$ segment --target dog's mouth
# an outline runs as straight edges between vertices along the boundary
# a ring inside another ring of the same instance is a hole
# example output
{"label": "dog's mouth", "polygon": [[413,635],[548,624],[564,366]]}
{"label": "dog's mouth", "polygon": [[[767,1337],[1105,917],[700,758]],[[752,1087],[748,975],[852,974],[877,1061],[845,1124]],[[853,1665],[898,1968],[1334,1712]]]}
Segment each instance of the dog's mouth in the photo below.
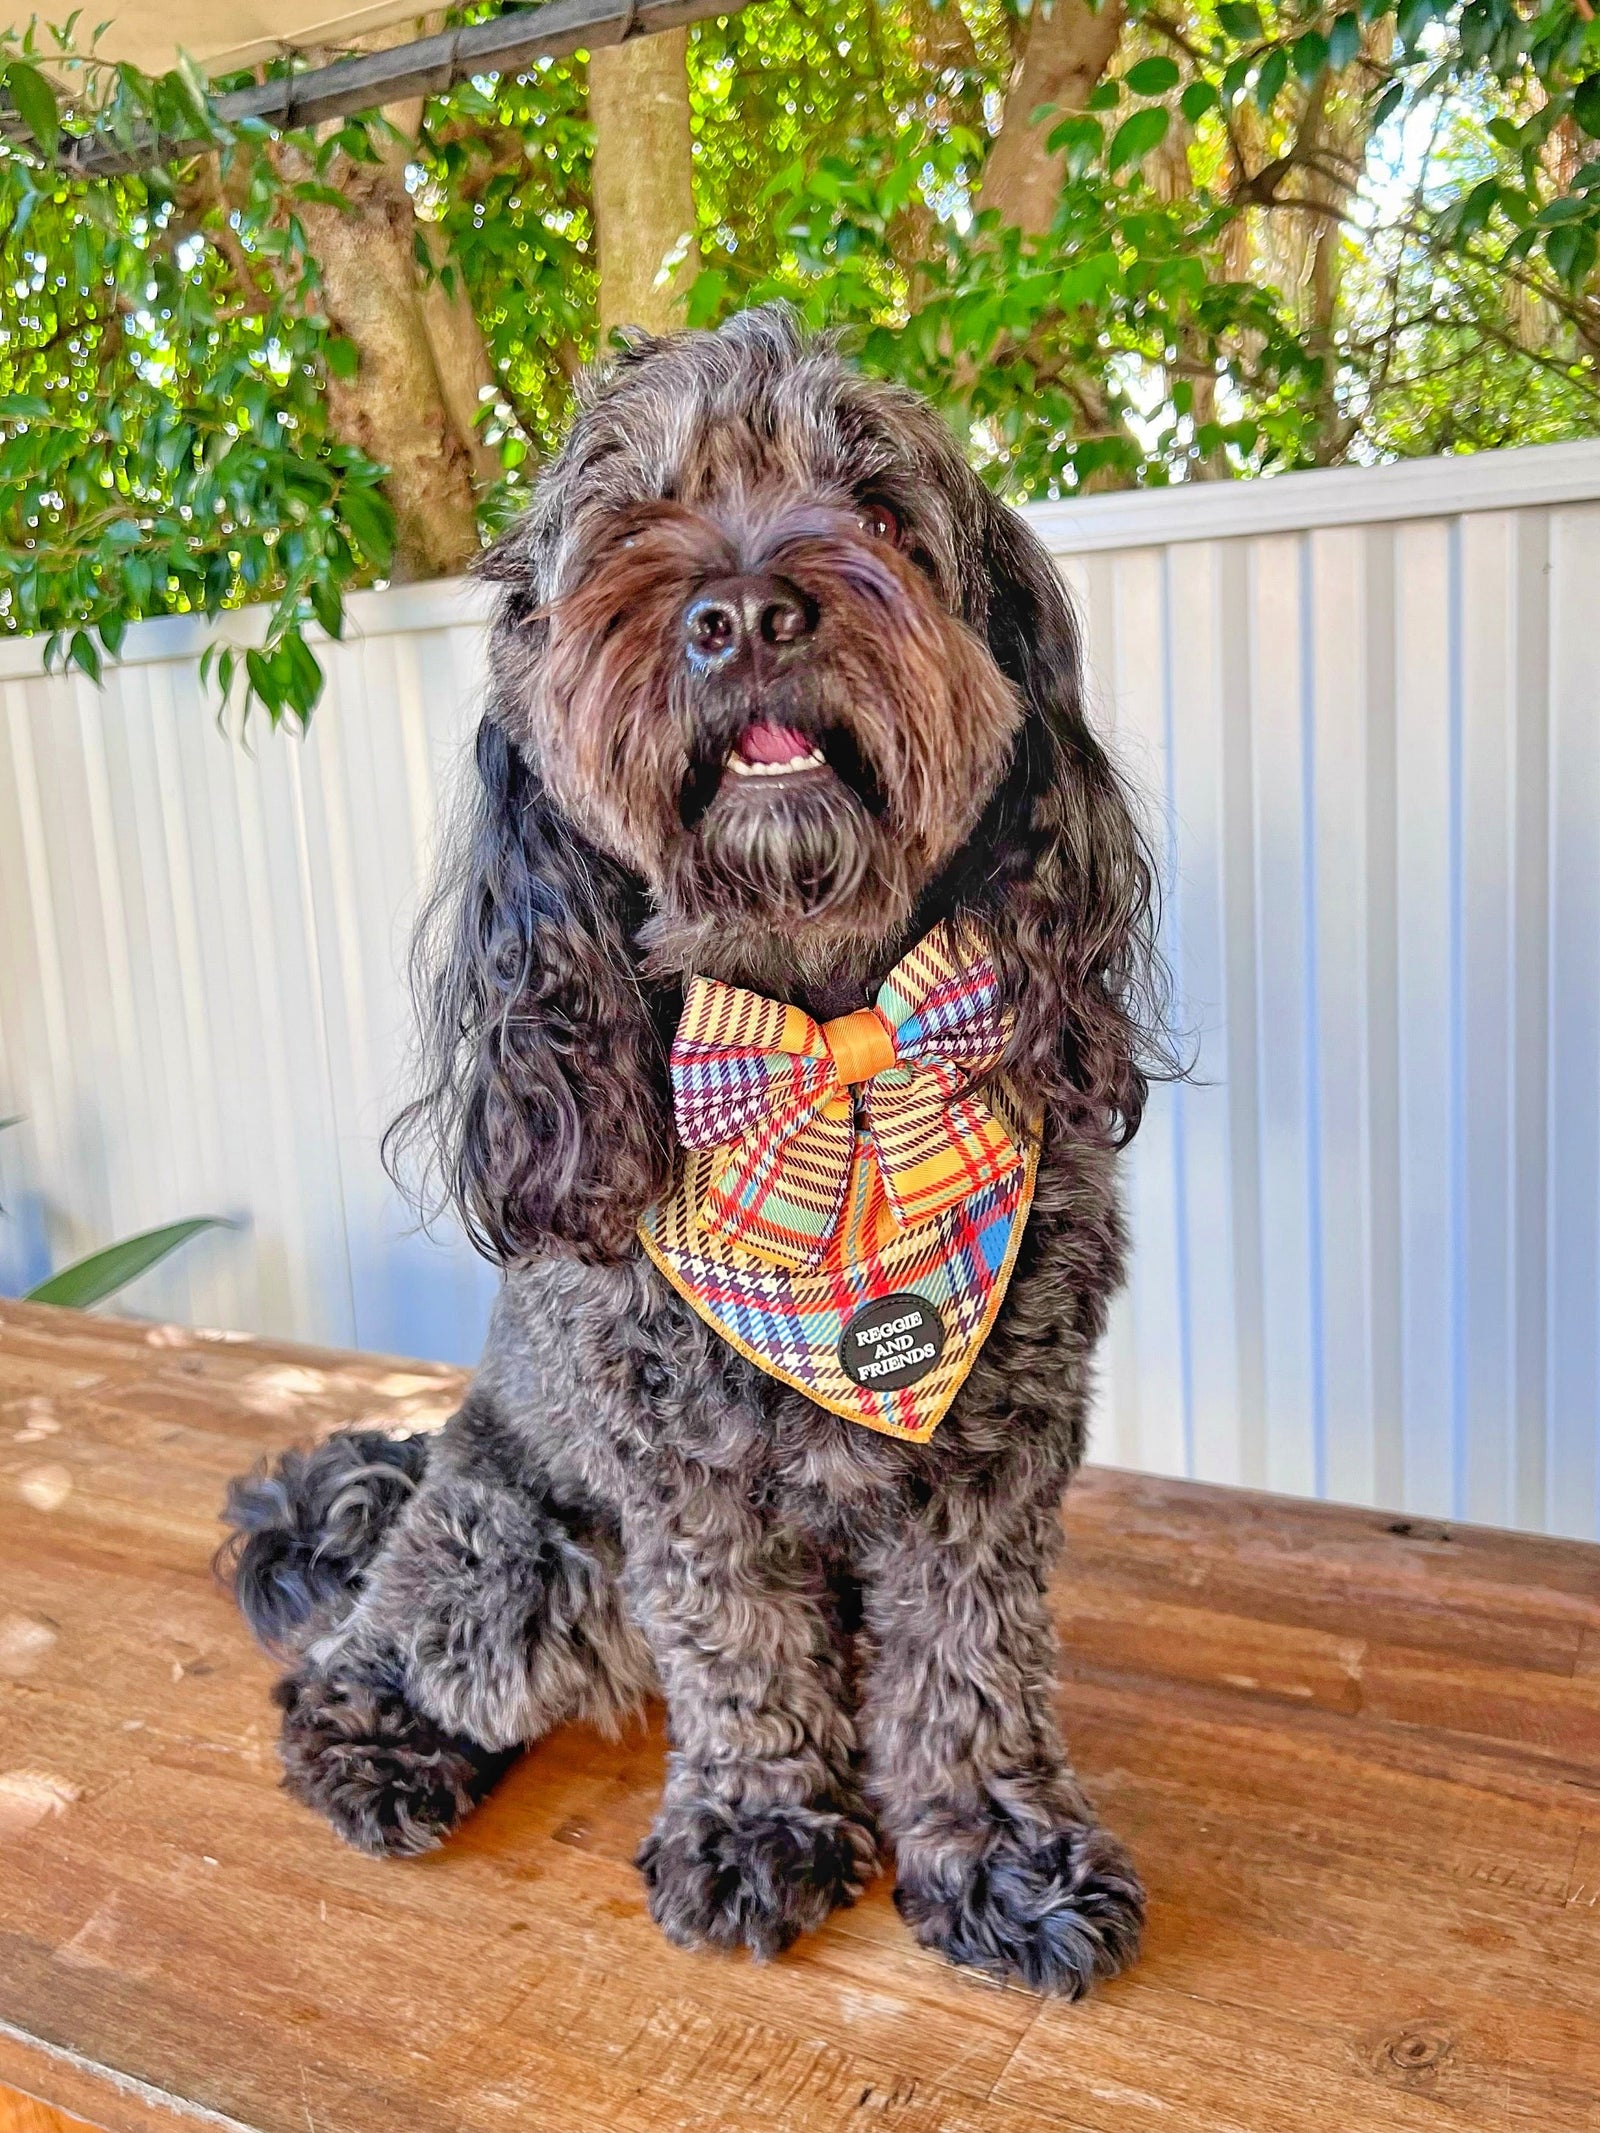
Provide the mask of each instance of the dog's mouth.
{"label": "dog's mouth", "polygon": [[725,770],[738,777],[757,779],[786,778],[828,769],[827,759],[820,744],[794,727],[762,720],[752,723],[738,736],[725,761]]}
{"label": "dog's mouth", "polygon": [[720,799],[742,809],[810,794],[825,805],[828,788],[853,797],[874,820],[884,812],[887,797],[850,731],[842,725],[804,726],[758,715],[745,724],[726,748],[704,748],[691,765],[682,793],[681,814],[685,827],[694,828]]}

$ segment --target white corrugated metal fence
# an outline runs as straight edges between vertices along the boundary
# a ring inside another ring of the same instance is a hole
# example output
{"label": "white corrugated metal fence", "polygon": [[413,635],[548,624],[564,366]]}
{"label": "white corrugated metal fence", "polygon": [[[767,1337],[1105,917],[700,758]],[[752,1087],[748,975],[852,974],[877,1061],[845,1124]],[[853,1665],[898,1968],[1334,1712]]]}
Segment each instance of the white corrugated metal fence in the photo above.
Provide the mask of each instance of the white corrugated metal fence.
{"label": "white corrugated metal fence", "polygon": [[[1593,1537],[1600,1523],[1600,444],[1038,507],[1034,515],[1084,602],[1101,714],[1150,801],[1167,871],[1167,937],[1197,1078],[1157,1094],[1129,1165],[1136,1271],[1108,1347],[1097,1455],[1131,1465]],[[401,957],[438,805],[478,713],[481,641],[473,597],[452,586],[360,596],[308,742],[254,733],[248,751],[219,731],[195,677],[199,636],[183,622],[138,628],[105,689],[36,675],[36,646],[0,644],[0,1112],[27,1115],[0,1143],[0,1291],[20,1288],[72,1252],[182,1213],[229,1213],[241,1227],[202,1239],[130,1294],[138,1310],[327,1342],[470,1358],[492,1283],[466,1250],[413,1237],[377,1163],[376,1140],[404,1077]]]}

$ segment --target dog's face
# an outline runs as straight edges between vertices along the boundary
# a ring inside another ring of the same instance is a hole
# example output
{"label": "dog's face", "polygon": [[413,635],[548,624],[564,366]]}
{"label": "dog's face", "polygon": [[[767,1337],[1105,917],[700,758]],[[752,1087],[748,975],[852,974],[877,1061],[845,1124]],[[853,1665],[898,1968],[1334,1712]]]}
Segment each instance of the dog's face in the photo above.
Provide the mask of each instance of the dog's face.
{"label": "dog's face", "polygon": [[891,938],[907,924],[919,894],[969,836],[1010,759],[1024,711],[1017,688],[997,664],[987,633],[994,593],[985,537],[997,509],[933,414],[909,396],[853,375],[829,348],[799,343],[787,319],[757,312],[722,334],[656,345],[623,366],[581,415],[529,518],[490,565],[522,590],[506,603],[497,637],[498,713],[535,758],[548,789],[586,834],[647,882],[662,925],[725,946],[747,929],[810,950]]}
{"label": "dog's face", "polygon": [[685,974],[696,971],[812,1002],[864,1000],[917,930],[957,911],[985,933],[1012,1020],[1005,1073],[1061,1132],[1114,1141],[1137,1124],[1159,1026],[1150,865],[1120,781],[1082,717],[1077,629],[1059,577],[1040,543],[970,472],[938,417],[910,395],[860,377],[777,309],[640,348],[592,387],[527,516],[491,551],[484,572],[503,586],[491,640],[491,702],[477,734],[477,781],[420,936],[424,1087],[389,1143],[394,1160],[419,1152],[486,1252],[509,1264],[551,1247],[623,1255],[675,1159],[664,1052]]}

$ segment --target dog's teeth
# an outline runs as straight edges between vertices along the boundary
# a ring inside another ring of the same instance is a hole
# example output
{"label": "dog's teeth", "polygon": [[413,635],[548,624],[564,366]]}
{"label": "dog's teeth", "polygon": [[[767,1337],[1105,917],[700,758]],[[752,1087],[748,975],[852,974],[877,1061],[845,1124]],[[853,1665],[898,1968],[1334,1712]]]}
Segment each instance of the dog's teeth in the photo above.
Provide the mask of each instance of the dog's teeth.
{"label": "dog's teeth", "polygon": [[740,777],[766,777],[783,776],[799,770],[815,767],[824,767],[826,760],[820,748],[813,748],[804,756],[780,762],[751,762],[736,751],[727,758],[727,767]]}

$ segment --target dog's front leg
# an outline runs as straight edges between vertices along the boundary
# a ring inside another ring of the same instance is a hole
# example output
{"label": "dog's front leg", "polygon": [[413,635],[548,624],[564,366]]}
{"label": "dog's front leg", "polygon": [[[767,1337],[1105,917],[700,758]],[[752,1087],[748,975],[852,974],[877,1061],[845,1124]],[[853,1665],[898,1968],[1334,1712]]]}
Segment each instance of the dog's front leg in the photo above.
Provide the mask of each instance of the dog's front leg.
{"label": "dog's front leg", "polygon": [[666,1787],[655,1824],[638,1857],[654,1919],[681,1947],[747,1947],[760,1958],[773,1956],[838,1905],[852,1902],[876,1869],[876,1846],[854,1774],[856,1734],[846,1703],[840,1642],[819,1567],[799,1535],[761,1519],[734,1483],[701,1471],[677,1477],[626,1523],[626,1600],[651,1645],[668,1707],[671,1746]]}
{"label": "dog's front leg", "polygon": [[1123,1848],[1099,1825],[1067,1762],[1055,1716],[1056,1650],[1046,1599],[1046,1576],[1060,1539],[1054,1501],[1005,1506],[1003,1494],[964,1490],[941,1495],[887,1538],[864,1567],[864,1616],[871,1653],[862,1715],[869,1791],[897,1859],[896,1904],[919,1940],[957,1962],[1074,1998],[1137,1953],[1144,1893]]}

